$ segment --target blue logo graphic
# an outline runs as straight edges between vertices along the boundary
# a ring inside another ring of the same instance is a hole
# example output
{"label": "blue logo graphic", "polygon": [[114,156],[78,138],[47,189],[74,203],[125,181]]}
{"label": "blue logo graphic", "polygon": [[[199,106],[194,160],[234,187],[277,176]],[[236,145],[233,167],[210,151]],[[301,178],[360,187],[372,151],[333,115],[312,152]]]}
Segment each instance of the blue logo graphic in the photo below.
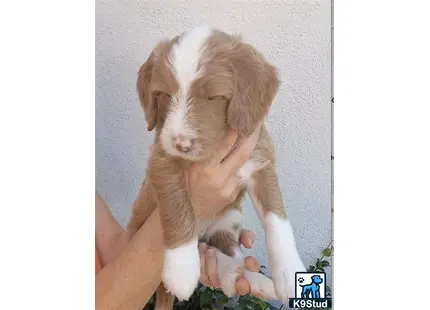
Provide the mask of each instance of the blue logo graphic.
{"label": "blue logo graphic", "polygon": [[289,301],[289,307],[292,308],[308,309],[321,308],[331,308],[332,304],[331,298],[326,297],[326,276],[324,272],[297,272],[296,275],[295,298],[291,298]]}
{"label": "blue logo graphic", "polygon": [[[312,298],[316,299],[317,298],[321,298],[320,295],[320,286],[323,282],[323,280],[320,275],[314,275],[311,277],[312,281],[312,282],[308,284],[304,285],[300,284],[301,288],[302,286],[301,298]],[[299,278],[298,282],[304,282],[304,278]],[[311,294],[311,297],[308,296]]]}

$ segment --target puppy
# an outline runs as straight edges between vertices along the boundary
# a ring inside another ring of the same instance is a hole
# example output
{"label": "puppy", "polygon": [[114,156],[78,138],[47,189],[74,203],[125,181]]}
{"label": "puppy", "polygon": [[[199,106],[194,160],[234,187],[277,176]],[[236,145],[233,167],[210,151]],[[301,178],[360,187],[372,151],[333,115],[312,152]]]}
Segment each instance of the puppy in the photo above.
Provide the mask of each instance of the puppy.
{"label": "puppy", "polygon": [[[286,214],[275,168],[275,154],[272,140],[266,128],[262,125],[257,144],[250,158],[238,172],[244,187],[238,198],[211,220],[202,220],[196,216],[187,196],[188,181],[186,171],[192,162],[209,160],[215,155],[230,127],[237,131],[239,138],[249,137],[264,120],[279,88],[278,70],[265,59],[261,53],[240,38],[206,26],[189,30],[174,38],[159,43],[139,70],[137,82],[138,95],[144,111],[149,131],[155,130],[155,140],[140,195],[134,204],[132,214],[127,230],[130,236],[138,230],[155,208],[159,208],[165,248],[162,278],[163,283],[157,290],[156,309],[171,309],[175,295],[180,300],[188,300],[198,284],[200,269],[198,246],[200,240],[217,249],[219,276],[223,292],[229,297],[236,295],[235,282],[241,273],[250,283],[252,292],[285,302],[288,297],[294,297],[295,271],[306,271],[297,251],[293,231]],[[272,279],[244,269],[244,254],[240,248],[239,237],[242,219],[241,204],[246,190],[248,192],[264,228]]]}

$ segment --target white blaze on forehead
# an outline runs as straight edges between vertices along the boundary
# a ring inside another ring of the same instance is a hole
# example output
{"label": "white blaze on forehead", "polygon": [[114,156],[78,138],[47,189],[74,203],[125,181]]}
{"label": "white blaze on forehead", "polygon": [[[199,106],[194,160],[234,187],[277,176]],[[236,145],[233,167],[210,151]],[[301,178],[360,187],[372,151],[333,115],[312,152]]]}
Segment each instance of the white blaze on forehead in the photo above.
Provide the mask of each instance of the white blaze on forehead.
{"label": "white blaze on forehead", "polygon": [[170,135],[182,134],[185,136],[193,136],[193,130],[188,127],[186,118],[188,106],[189,92],[193,81],[202,73],[198,67],[201,57],[203,49],[208,39],[212,34],[211,28],[207,26],[201,26],[190,30],[184,34],[172,48],[168,57],[168,64],[179,85],[178,92],[172,95],[171,109],[167,115],[166,124],[169,127]]}

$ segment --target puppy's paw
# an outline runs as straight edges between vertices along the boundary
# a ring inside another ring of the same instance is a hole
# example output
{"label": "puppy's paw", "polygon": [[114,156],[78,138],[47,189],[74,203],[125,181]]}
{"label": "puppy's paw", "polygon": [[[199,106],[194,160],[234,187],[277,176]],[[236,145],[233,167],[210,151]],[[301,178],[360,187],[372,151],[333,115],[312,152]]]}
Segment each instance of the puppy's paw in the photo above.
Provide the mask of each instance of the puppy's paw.
{"label": "puppy's paw", "polygon": [[190,244],[183,245],[177,248],[165,250],[164,263],[162,278],[164,284],[168,292],[176,296],[180,301],[184,300],[188,300],[193,293],[198,284],[200,276],[200,260],[197,245],[197,241],[189,243]]}
{"label": "puppy's paw", "polygon": [[285,304],[289,298],[294,298],[295,294],[295,272],[302,272],[307,271],[299,258],[291,262],[281,261],[273,265],[272,270],[272,274],[274,283],[275,291],[277,298]]}
{"label": "puppy's paw", "polygon": [[243,276],[249,283],[250,287],[251,294],[257,297],[270,300],[276,300],[277,296],[275,292],[274,285],[273,281],[264,275],[257,272],[253,272],[245,269]]}
{"label": "puppy's paw", "polygon": [[243,260],[230,257],[219,251],[216,251],[218,267],[218,276],[220,280],[221,288],[225,295],[230,298],[237,295],[236,288],[236,282],[239,278],[243,272],[245,268],[244,262]]}
{"label": "puppy's paw", "polygon": [[220,280],[221,284],[221,288],[224,294],[229,298],[231,298],[237,295],[236,286],[236,282],[239,278],[241,274],[243,271],[243,267],[238,267],[238,269],[236,270],[232,270],[227,274]]}

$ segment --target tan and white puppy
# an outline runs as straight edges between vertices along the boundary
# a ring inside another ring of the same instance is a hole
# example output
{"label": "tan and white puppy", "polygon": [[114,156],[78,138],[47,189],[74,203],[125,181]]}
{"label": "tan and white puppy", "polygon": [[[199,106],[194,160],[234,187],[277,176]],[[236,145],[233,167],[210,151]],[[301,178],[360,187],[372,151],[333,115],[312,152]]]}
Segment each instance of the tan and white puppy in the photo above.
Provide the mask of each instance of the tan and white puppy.
{"label": "tan and white puppy", "polygon": [[252,46],[243,42],[240,37],[230,35],[203,25],[190,30],[170,40],[163,41],[157,45],[139,71],[137,85],[139,97],[145,113],[149,131],[156,130],[155,141],[140,194],[133,207],[133,213],[127,229],[130,236],[138,230],[155,208],[159,207],[164,235],[165,252],[162,278],[165,288],[173,295],[167,295],[162,284],[157,291],[157,309],[171,309],[175,294],[180,300],[187,300],[192,294],[198,283],[200,272],[198,241],[202,240],[216,248],[222,289],[227,296],[235,295],[235,281],[244,269],[244,255],[240,247],[239,238],[242,220],[241,203],[247,190],[264,228],[272,279],[259,274],[245,270],[244,277],[249,280],[252,292],[285,301],[294,295],[295,271],[306,271],[297,251],[292,228],[286,214],[275,168],[275,154],[271,137],[263,124],[257,145],[249,161],[237,172],[245,186],[237,199],[211,220],[202,220],[195,215],[187,194],[187,169],[192,162],[210,160],[216,153],[230,127],[237,131],[239,137],[247,137],[263,122],[279,88],[278,71]]}

